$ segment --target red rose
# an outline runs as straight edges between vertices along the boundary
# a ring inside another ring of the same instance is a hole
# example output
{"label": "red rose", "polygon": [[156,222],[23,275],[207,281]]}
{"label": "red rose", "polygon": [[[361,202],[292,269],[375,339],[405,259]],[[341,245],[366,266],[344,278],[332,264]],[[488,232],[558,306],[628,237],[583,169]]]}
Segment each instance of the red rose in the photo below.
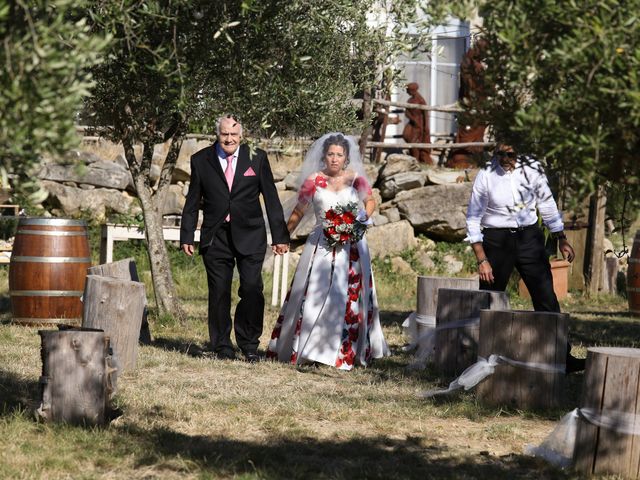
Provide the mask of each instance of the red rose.
{"label": "red rose", "polygon": [[332,209],[328,209],[325,214],[325,218],[330,221],[334,222],[334,221],[337,216],[336,212]]}
{"label": "red rose", "polygon": [[340,241],[343,243],[347,243],[345,242],[349,241],[349,234],[345,233],[341,233],[343,234],[340,234]]}
{"label": "red rose", "polygon": [[343,219],[344,223],[349,224],[353,224],[355,220],[355,217],[352,212],[351,212],[348,211],[343,214]]}
{"label": "red rose", "polygon": [[330,227],[327,229],[327,233],[330,235],[332,235],[336,234],[336,230],[335,227]]}
{"label": "red rose", "polygon": [[327,184],[327,182],[325,178],[319,175],[318,174],[315,178],[315,185],[318,187],[322,188],[326,188]]}

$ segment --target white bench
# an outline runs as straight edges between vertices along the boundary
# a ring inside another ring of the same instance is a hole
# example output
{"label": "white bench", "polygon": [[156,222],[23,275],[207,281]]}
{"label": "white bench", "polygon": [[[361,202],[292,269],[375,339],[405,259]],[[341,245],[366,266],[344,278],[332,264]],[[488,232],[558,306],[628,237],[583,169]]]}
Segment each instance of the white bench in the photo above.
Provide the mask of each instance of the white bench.
{"label": "white bench", "polygon": [[[121,241],[133,239],[145,239],[145,232],[143,227],[122,225],[118,224],[106,224],[102,226],[100,254],[100,264],[113,262],[113,245],[115,241]],[[163,235],[165,240],[180,241],[180,226],[163,226]],[[195,230],[195,241],[198,242],[200,238],[200,230]]]}
{"label": "white bench", "polygon": [[[109,223],[102,226],[101,236],[100,259],[100,264],[111,263],[113,260],[113,245],[115,241],[121,241],[133,239],[145,239],[145,232],[143,227],[114,224]],[[283,304],[288,288],[288,279],[289,253],[282,256],[274,255],[273,281],[272,298],[271,304],[275,307],[278,303]],[[163,235],[165,240],[176,241],[180,240],[180,226],[163,226]],[[200,238],[200,229],[195,230],[195,242],[199,242]]]}

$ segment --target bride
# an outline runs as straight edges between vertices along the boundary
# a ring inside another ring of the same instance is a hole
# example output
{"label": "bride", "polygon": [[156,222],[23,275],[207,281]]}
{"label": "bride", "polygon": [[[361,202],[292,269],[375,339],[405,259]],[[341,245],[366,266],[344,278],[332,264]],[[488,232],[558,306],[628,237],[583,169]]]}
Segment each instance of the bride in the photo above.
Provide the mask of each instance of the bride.
{"label": "bride", "polygon": [[316,220],[315,227],[306,242],[287,296],[271,336],[266,357],[294,364],[318,362],[349,371],[355,365],[368,366],[372,359],[390,354],[382,332],[369,250],[364,237],[351,241],[347,235],[338,235],[326,225],[333,218],[333,212],[344,211],[345,206],[361,205],[357,216],[345,213],[343,222],[353,224],[356,231],[364,231],[375,208],[375,204],[370,185],[366,178],[357,146],[353,139],[340,133],[328,133],[315,142],[307,153],[300,176],[297,203],[286,225],[292,233],[301,221],[308,206],[312,205]]}

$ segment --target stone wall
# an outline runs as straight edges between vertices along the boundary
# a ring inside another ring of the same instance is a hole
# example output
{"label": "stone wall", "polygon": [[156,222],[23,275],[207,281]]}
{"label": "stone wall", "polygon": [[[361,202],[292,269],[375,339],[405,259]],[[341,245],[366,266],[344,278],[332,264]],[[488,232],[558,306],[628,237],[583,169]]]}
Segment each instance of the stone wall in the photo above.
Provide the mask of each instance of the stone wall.
{"label": "stone wall", "polygon": [[[373,255],[392,255],[418,245],[416,235],[421,234],[428,238],[453,242],[461,241],[465,235],[465,212],[471,189],[470,176],[463,171],[421,165],[411,156],[391,153],[380,165],[366,164],[367,173],[374,188],[377,206],[373,219],[374,225],[367,234]],[[135,216],[140,213],[131,178],[121,147],[101,140],[96,143],[83,145],[82,149],[70,152],[63,159],[47,159],[38,174],[48,195],[42,206],[52,215],[73,217],[86,213],[103,222],[114,214]],[[164,206],[164,215],[180,216],[188,188],[190,171],[190,156],[210,142],[187,139],[183,144],[173,176],[169,193]],[[269,155],[277,187],[283,201],[294,195],[297,168],[302,160],[304,151],[302,147],[290,153],[281,148]],[[153,154],[152,182],[157,180],[169,145],[157,145]],[[310,229],[302,227],[293,237],[299,244],[304,240]]]}

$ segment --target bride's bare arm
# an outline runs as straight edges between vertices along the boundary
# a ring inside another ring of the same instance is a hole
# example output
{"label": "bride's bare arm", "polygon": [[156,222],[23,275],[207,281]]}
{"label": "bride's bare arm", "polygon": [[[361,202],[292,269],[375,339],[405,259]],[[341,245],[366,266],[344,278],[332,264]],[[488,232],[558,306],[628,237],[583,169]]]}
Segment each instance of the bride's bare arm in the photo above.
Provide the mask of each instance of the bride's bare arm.
{"label": "bride's bare arm", "polygon": [[368,196],[368,197],[364,199],[364,205],[367,218],[371,218],[374,212],[376,205],[376,204],[375,200],[373,196]]}
{"label": "bride's bare arm", "polygon": [[287,229],[291,235],[300,222],[304,215],[308,203],[298,202],[296,206],[292,212],[288,220],[287,225]]}

